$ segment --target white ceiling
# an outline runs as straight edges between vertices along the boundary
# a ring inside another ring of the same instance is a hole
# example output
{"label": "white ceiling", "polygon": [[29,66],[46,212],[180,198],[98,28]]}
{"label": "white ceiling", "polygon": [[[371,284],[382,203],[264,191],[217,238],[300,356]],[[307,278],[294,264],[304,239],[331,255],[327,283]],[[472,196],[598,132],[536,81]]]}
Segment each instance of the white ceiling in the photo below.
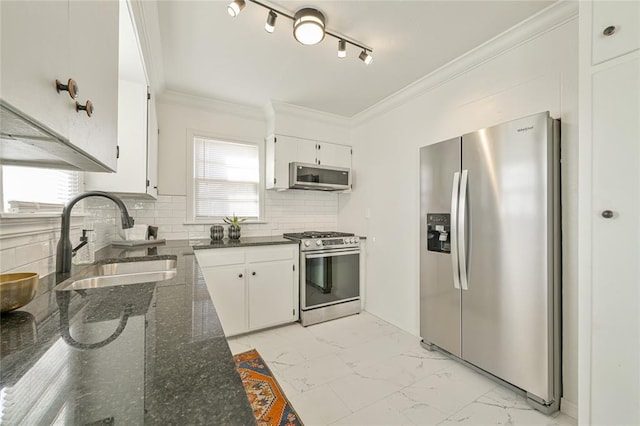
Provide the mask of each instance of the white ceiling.
{"label": "white ceiling", "polygon": [[351,117],[550,5],[553,1],[534,0],[500,1],[322,1],[295,1],[265,2],[292,15],[300,8],[312,6],[321,10],[327,17],[327,29],[340,33],[373,49],[374,62],[368,66],[358,59],[359,49],[347,44],[347,58],[337,59],[337,40],[328,36],[317,46],[302,46],[292,37],[292,20],[279,16],[274,34],[263,31],[267,10],[250,2],[237,18],[230,17],[226,10],[228,1],[165,1],[158,1],[158,10],[164,70],[165,89],[257,107],[262,107],[272,100]]}

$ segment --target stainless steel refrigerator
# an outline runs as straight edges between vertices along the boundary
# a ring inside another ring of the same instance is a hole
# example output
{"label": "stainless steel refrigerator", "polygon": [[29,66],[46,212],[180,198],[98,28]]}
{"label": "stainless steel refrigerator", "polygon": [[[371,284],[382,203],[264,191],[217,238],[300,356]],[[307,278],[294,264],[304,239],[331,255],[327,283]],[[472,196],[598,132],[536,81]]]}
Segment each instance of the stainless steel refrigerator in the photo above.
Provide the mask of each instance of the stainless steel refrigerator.
{"label": "stainless steel refrigerator", "polygon": [[420,330],[424,348],[443,351],[522,391],[532,406],[547,413],[558,410],[561,392],[560,331],[560,198],[559,122],[545,112],[487,128],[452,139],[421,148]]}

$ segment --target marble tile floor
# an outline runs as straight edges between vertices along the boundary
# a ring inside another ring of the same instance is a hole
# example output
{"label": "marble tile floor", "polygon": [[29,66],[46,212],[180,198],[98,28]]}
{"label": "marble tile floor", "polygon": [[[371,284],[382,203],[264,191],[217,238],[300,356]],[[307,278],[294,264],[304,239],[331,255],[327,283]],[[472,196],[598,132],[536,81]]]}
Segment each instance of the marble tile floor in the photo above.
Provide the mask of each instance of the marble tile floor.
{"label": "marble tile floor", "polygon": [[255,348],[262,355],[305,425],[484,425],[497,424],[520,425],[576,425],[576,420],[563,414],[546,416],[532,409],[521,396],[437,352],[426,351],[419,344],[419,339],[368,313],[357,315],[311,326],[305,328],[297,323],[250,334],[229,338],[229,345],[234,354]]}

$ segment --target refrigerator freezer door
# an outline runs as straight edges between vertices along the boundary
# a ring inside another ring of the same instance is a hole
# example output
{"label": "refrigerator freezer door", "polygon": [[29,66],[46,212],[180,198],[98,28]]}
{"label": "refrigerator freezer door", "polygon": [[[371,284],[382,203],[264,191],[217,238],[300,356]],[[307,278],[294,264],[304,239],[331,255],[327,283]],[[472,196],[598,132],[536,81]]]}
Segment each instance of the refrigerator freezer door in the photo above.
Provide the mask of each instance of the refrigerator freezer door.
{"label": "refrigerator freezer door", "polygon": [[462,142],[462,170],[468,170],[465,247],[467,255],[468,290],[462,292],[462,358],[491,373],[547,401],[553,400],[552,367],[553,311],[549,305],[553,302],[551,291],[553,283],[553,174],[552,160],[553,144],[551,120],[546,112],[464,135]]}
{"label": "refrigerator freezer door", "polygon": [[460,147],[461,137],[421,148],[421,170],[420,267],[420,334],[426,343],[432,343],[459,357],[461,348],[460,321],[460,290],[454,287],[452,253],[436,252],[427,250],[427,213],[438,214],[449,214],[452,206],[452,190],[454,179],[454,174],[460,170]]}

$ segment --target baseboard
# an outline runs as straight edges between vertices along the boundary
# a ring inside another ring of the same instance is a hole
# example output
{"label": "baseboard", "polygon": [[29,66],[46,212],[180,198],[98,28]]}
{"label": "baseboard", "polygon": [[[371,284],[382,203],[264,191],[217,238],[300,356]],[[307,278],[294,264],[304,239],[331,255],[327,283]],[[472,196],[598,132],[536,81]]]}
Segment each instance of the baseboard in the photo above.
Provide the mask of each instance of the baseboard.
{"label": "baseboard", "polygon": [[577,420],[578,418],[578,406],[574,403],[569,401],[564,398],[561,398],[560,411],[568,416],[569,416]]}

